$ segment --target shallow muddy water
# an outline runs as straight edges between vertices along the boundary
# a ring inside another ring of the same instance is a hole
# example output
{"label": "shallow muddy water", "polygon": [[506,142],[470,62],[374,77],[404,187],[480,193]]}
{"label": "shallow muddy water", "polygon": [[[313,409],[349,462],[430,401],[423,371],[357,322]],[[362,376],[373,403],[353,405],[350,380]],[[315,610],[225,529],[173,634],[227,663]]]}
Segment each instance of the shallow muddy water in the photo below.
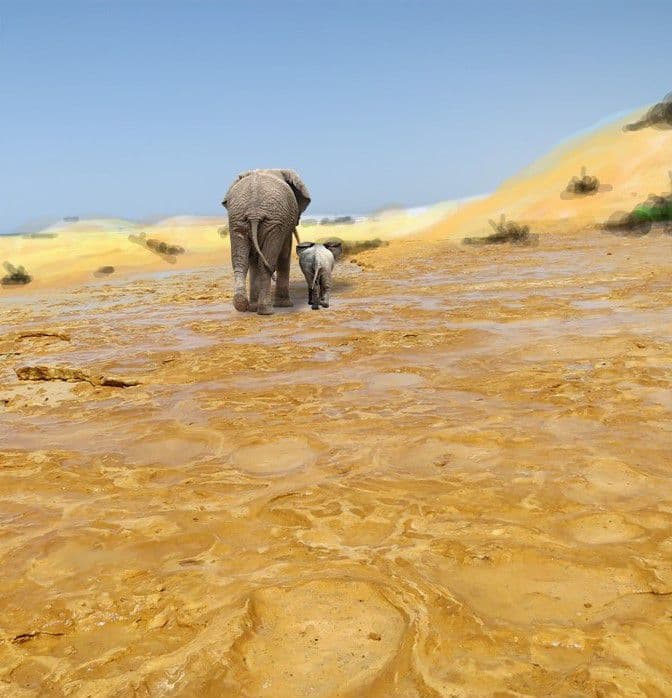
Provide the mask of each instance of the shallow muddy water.
{"label": "shallow muddy water", "polygon": [[[3,582],[0,597],[0,695],[17,696],[672,696],[672,254],[669,238],[623,239],[596,233],[593,238],[543,235],[538,248],[465,248],[408,241],[356,256],[363,266],[341,262],[331,309],[315,312],[305,305],[305,289],[294,264],[293,307],[266,318],[233,311],[228,266],[162,275],[0,301],[0,550]],[[13,369],[26,365],[65,366],[108,377],[138,380],[140,385],[123,388],[81,382],[19,381]],[[65,336],[18,336],[41,331]]]}

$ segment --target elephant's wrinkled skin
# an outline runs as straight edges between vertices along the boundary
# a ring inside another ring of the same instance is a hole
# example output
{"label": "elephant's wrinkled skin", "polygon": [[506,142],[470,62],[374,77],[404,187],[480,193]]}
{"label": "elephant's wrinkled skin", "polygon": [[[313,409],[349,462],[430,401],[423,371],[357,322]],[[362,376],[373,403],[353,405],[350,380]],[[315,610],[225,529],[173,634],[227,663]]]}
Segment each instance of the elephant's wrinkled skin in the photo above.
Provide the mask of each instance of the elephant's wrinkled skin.
{"label": "elephant's wrinkled skin", "polygon": [[[289,295],[289,278],[292,238],[293,233],[298,238],[296,227],[302,214],[310,202],[310,194],[297,173],[291,170],[271,169],[267,170],[253,170],[242,173],[230,187],[222,203],[228,210],[232,263],[234,274],[234,306],[238,311],[255,310],[260,314],[271,314],[270,286],[273,273],[277,272],[273,305],[277,307],[287,307],[293,305]],[[246,290],[246,277],[250,269],[250,284],[249,301]]]}

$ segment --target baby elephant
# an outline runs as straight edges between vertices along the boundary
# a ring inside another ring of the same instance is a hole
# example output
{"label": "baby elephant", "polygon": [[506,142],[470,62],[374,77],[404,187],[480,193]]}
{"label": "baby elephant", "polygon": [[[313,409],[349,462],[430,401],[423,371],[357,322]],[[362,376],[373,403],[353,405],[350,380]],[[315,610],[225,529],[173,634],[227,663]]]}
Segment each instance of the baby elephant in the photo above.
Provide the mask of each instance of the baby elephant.
{"label": "baby elephant", "polygon": [[340,255],[341,247],[341,242],[328,242],[324,244],[305,242],[297,245],[296,250],[299,257],[299,263],[307,282],[309,291],[308,301],[314,311],[321,307],[329,307],[332,273],[335,262],[335,257]]}

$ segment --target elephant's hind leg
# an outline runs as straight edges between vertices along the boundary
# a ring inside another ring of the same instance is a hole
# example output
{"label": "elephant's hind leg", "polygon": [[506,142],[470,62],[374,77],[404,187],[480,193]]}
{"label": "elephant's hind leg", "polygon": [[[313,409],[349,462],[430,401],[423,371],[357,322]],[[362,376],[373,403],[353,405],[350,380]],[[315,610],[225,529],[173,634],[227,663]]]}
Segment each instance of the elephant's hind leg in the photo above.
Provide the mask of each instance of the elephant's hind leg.
{"label": "elephant's hind leg", "polygon": [[274,313],[271,306],[271,273],[260,259],[257,266],[258,292],[258,298],[257,313],[261,315],[270,315]]}
{"label": "elephant's hind leg", "polygon": [[311,306],[313,310],[319,310],[320,306],[321,288],[321,280],[318,274],[318,277],[315,282],[312,293],[312,301]]}
{"label": "elephant's hind leg", "polygon": [[274,299],[273,305],[276,307],[292,307],[293,305],[289,293],[289,276],[291,259],[292,243],[292,238],[290,234],[285,242],[278,258]]}
{"label": "elephant's hind leg", "polygon": [[320,305],[323,307],[328,308],[330,304],[331,280],[331,274],[328,270],[324,270],[321,275],[321,282]]}
{"label": "elephant's hind leg", "polygon": [[250,300],[248,310],[252,312],[256,312],[258,308],[259,288],[259,282],[260,282],[257,265],[258,263],[257,259],[253,259],[250,268],[250,287],[249,294]]}
{"label": "elephant's hind leg", "polygon": [[249,265],[250,243],[246,234],[242,233],[237,233],[231,236],[231,249],[232,265],[234,272],[234,295],[233,302],[234,308],[238,311],[243,312],[247,310],[249,305],[247,296],[246,285],[246,279]]}

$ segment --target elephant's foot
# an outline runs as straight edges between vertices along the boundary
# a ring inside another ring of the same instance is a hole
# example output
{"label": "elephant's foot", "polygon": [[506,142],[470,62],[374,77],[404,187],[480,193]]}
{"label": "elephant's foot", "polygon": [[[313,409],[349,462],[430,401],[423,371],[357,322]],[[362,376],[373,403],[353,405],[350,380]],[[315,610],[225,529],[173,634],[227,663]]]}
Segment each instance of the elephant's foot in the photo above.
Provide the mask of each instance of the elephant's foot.
{"label": "elephant's foot", "polygon": [[260,315],[272,315],[273,311],[271,307],[267,306],[259,305],[256,312]]}
{"label": "elephant's foot", "polygon": [[244,312],[248,310],[249,304],[247,297],[243,294],[234,294],[233,304],[235,309],[240,312]]}
{"label": "elephant's foot", "polygon": [[328,301],[322,301],[321,300],[320,305],[325,308],[329,308],[330,304]]}
{"label": "elephant's foot", "polygon": [[250,301],[248,305],[248,311],[253,312],[257,312],[258,308],[258,303],[255,301]]}
{"label": "elephant's foot", "polygon": [[313,309],[311,310],[319,310],[320,308],[319,304],[312,304],[311,308]]}
{"label": "elephant's foot", "polygon": [[283,298],[278,298],[274,299],[273,307],[293,307],[293,303],[291,299],[287,297]]}

